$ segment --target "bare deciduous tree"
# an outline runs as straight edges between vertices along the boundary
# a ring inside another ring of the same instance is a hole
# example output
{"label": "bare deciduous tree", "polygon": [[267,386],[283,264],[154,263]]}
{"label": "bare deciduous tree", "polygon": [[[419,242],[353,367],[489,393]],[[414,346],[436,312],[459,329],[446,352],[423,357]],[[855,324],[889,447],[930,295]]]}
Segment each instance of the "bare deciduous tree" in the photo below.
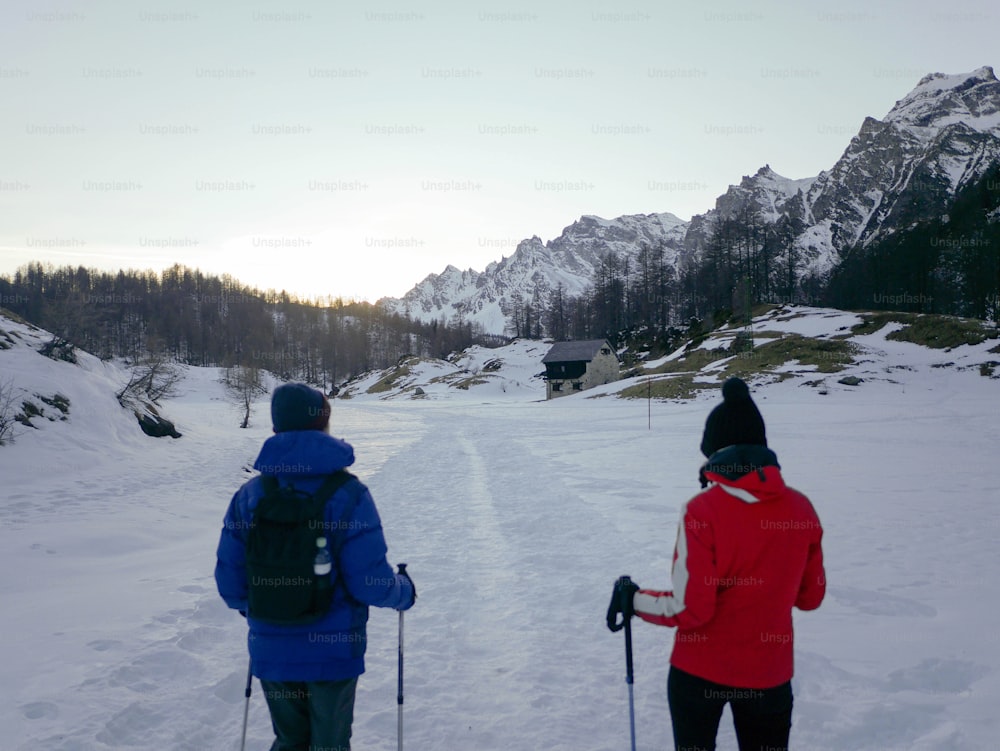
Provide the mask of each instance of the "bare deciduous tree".
{"label": "bare deciduous tree", "polygon": [[244,414],[240,427],[246,429],[249,425],[253,403],[257,397],[268,392],[262,382],[260,369],[255,366],[244,366],[236,365],[225,369],[224,381],[231,395],[236,399]]}
{"label": "bare deciduous tree", "polygon": [[132,367],[129,380],[116,394],[118,401],[124,406],[143,398],[156,402],[163,398],[168,398],[175,395],[177,385],[181,379],[181,373],[177,366],[162,354],[152,354]]}
{"label": "bare deciduous tree", "polygon": [[15,414],[15,401],[16,389],[11,378],[0,382],[0,446],[14,442],[16,425]]}

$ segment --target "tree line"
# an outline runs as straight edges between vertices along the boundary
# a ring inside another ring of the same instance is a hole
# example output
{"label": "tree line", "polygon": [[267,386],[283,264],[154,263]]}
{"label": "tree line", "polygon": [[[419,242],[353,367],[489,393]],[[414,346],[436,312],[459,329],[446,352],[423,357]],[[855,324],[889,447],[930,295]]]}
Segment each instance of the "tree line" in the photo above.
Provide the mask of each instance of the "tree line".
{"label": "tree line", "polygon": [[242,284],[228,275],[216,276],[177,264],[161,272],[133,270],[110,272],[78,267],[28,263],[9,276],[0,276],[0,299],[3,307],[53,334],[56,340],[76,345],[104,359],[123,358],[134,364],[145,362],[151,354],[191,365],[268,370],[283,378],[300,380],[330,388],[359,373],[395,364],[404,355],[443,357],[485,339],[472,324],[450,325],[446,322],[422,323],[369,303],[339,299],[301,300],[285,292],[264,291]]}
{"label": "tree line", "polygon": [[849,249],[832,275],[825,292],[830,304],[848,308],[866,307],[958,315],[1000,322],[1000,166],[995,166],[984,178],[960,191],[946,216],[933,211],[918,214],[907,229],[892,235],[876,245]]}

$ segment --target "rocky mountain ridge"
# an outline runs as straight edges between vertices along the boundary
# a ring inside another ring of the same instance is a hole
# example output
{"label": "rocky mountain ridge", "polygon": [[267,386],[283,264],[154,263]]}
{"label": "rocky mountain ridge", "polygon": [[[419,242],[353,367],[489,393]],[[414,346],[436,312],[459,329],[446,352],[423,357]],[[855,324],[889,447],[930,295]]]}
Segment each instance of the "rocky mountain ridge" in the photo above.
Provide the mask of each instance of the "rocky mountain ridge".
{"label": "rocky mountain ridge", "polygon": [[544,244],[537,236],[520,242],[512,255],[490,265],[482,272],[447,267],[441,274],[431,274],[400,299],[384,299],[380,304],[422,320],[474,321],[489,333],[504,333],[512,306],[562,286],[568,295],[579,294],[590,286],[594,269],[606,253],[634,256],[644,244],[663,247],[671,265],[696,264],[702,257],[719,222],[751,211],[765,223],[786,222],[798,260],[798,277],[824,278],[839,262],[842,253],[853,246],[868,246],[924,217],[945,215],[958,190],[983,177],[990,166],[1000,162],[1000,82],[990,66],[962,75],[928,74],[880,120],[868,116],[835,164],[815,177],[789,180],[766,165],[720,195],[712,209],[686,222],[671,214],[628,215],[609,220],[587,215],[565,228],[560,236]]}

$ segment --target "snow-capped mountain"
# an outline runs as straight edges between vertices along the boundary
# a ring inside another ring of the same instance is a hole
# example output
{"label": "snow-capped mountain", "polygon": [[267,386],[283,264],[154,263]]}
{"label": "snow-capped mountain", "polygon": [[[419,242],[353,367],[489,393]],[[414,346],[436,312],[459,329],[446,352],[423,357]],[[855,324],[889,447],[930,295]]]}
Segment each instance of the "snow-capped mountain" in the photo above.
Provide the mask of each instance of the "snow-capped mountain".
{"label": "snow-capped mountain", "polygon": [[520,242],[514,254],[479,272],[448,267],[440,274],[431,274],[400,299],[382,300],[387,307],[423,320],[463,318],[480,324],[486,332],[503,333],[512,305],[563,285],[567,294],[577,294],[590,286],[594,268],[610,250],[622,255],[636,254],[643,243],[665,247],[672,263],[697,263],[719,220],[738,216],[749,208],[763,222],[787,221],[798,256],[798,274],[823,277],[838,263],[845,248],[868,245],[922,218],[946,215],[958,189],[982,178],[989,167],[1000,161],[1000,83],[989,66],[961,75],[929,74],[880,120],[868,116],[835,165],[817,176],[803,179],[786,179],[766,165],[753,175],[744,177],[717,199],[714,208],[686,222],[669,213],[624,216],[610,220],[585,215],[548,244],[535,237]]}
{"label": "snow-capped mountain", "polygon": [[841,251],[854,246],[865,246],[921,218],[946,214],[957,190],[983,177],[988,167],[1000,161],[1000,83],[989,66],[964,75],[929,74],[913,90],[897,103],[881,121],[868,116],[835,165],[814,178],[788,180],[766,166],[751,177],[746,177],[717,200],[715,209],[693,218],[685,240],[685,259],[696,259],[707,242],[716,219],[735,216],[751,204],[763,220],[773,222],[785,216],[793,227],[795,247],[800,251],[802,273],[822,276],[838,263]]}
{"label": "snow-capped mountain", "polygon": [[635,254],[643,245],[666,248],[672,264],[681,251],[688,223],[669,213],[644,215],[628,215],[609,220],[587,215],[564,229],[560,236],[546,243],[536,236],[522,241],[511,256],[490,264],[484,271],[461,270],[449,265],[441,274],[431,274],[400,299],[386,299],[381,303],[393,310],[423,321],[460,319],[480,324],[488,333],[503,333],[509,313],[518,300],[529,302],[537,296],[542,299],[561,284],[566,295],[579,295],[589,286],[596,267],[609,252],[625,255]]}

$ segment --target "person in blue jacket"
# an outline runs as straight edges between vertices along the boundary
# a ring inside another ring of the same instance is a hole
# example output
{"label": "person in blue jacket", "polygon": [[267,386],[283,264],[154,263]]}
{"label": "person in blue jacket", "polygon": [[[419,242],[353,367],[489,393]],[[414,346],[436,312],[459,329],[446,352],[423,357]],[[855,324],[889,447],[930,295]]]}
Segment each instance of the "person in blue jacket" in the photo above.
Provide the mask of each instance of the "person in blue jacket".
{"label": "person in blue jacket", "polygon": [[[395,573],[386,558],[387,549],[377,509],[367,488],[354,480],[338,489],[327,502],[324,514],[329,529],[345,529],[342,545],[333,565],[338,575],[332,604],[326,615],[316,623],[292,626],[264,623],[250,615],[248,641],[252,671],[264,689],[276,738],[270,751],[306,751],[317,748],[349,751],[356,683],[363,670],[369,605],[404,610],[413,606],[417,593],[408,575]],[[354,463],[354,449],[347,443],[328,434],[330,406],[324,394],[303,384],[289,383],[276,388],[272,396],[271,409],[274,434],[265,441],[253,468],[305,493],[314,493],[329,475]],[[218,590],[228,606],[246,615],[248,605],[248,580],[245,562],[247,534],[263,490],[259,475],[245,483],[233,496],[227,511],[218,547],[215,574]],[[346,524],[343,518],[352,493],[357,503]]]}

